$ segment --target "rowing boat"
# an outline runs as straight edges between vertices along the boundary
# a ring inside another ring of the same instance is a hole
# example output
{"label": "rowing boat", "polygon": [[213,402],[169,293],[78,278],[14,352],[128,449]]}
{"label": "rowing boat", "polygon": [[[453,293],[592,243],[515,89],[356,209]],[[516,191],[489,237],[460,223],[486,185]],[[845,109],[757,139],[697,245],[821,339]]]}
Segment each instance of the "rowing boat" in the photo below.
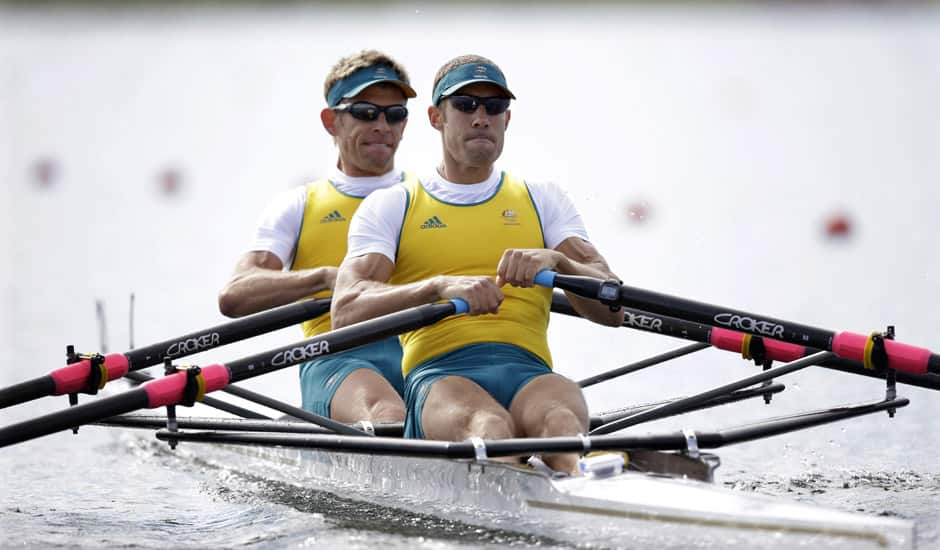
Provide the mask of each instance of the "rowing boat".
{"label": "rowing boat", "polygon": [[[158,439],[210,443],[210,449],[188,447],[193,456],[217,466],[290,484],[304,491],[324,491],[357,500],[490,529],[508,531],[575,544],[601,547],[712,548],[718,547],[904,548],[914,547],[914,524],[906,520],[842,512],[715,486],[712,475],[719,464],[718,457],[710,453],[635,451],[597,456],[608,465],[582,476],[559,476],[549,471],[491,461],[484,457],[450,458],[414,455],[431,450],[400,449],[401,454],[374,450],[377,445],[395,449],[402,441],[388,436],[374,438],[365,446],[346,453],[342,446],[362,437],[330,435],[294,422],[272,421],[239,427],[216,419],[188,420],[185,428],[215,428],[211,431],[157,432]],[[111,425],[158,428],[164,418],[135,416],[108,420]],[[626,469],[606,467],[626,456]],[[386,432],[401,432],[394,427]]]}
{"label": "rowing boat", "polygon": [[[633,547],[676,548],[709,547],[910,548],[914,545],[914,526],[908,521],[840,512],[727,489],[693,478],[630,471],[607,477],[580,476],[555,479],[543,472],[502,464],[477,461],[367,455],[281,448],[256,448],[252,456],[276,466],[264,468],[265,475],[301,487],[330,491],[380,504],[424,513],[477,526],[524,533],[567,542],[608,547]],[[259,471],[257,461],[245,465],[253,472]]]}
{"label": "rowing boat", "polygon": [[[894,414],[909,403],[897,394],[897,383],[940,389],[940,357],[928,350],[894,341],[892,330],[867,336],[832,332],[767,317],[633,289],[615,282],[549,274],[536,280],[617,307],[643,307],[628,314],[625,326],[698,341],[692,345],[579,382],[584,387],[709,347],[735,351],[765,367],[761,373],[691,396],[594,416],[589,434],[565,437],[445,442],[401,439],[401,426],[343,425],[228,385],[318,356],[334,353],[435,322],[466,308],[458,301],[420,306],[340,329],[291,345],[227,363],[198,368],[177,368],[164,351],[168,375],[132,389],[0,429],[0,448],[90,422],[159,429],[155,436],[175,446],[181,442],[209,443],[186,452],[312,490],[326,490],[378,504],[412,510],[488,528],[506,529],[575,543],[604,546],[709,547],[782,547],[913,548],[915,527],[911,521],[830,510],[715,486],[712,480],[718,458],[703,451],[875,413]],[[634,435],[613,433],[651,420],[756,397],[769,399],[784,388],[771,382],[814,365],[886,380],[885,396],[869,403],[807,412],[723,430]],[[73,364],[47,377],[0,390],[0,407],[51,394],[96,393],[100,384],[138,369],[130,353],[105,357],[75,355]],[[223,390],[297,417],[304,422],[270,420],[254,412],[232,420],[176,418],[176,406],[207,402],[206,392]],[[584,454],[582,476],[561,476],[533,460],[534,467],[494,461],[503,457],[524,457],[573,452]],[[252,320],[240,320],[235,336],[219,338],[188,335],[200,350],[265,331],[264,323],[249,330]],[[115,416],[165,406],[166,417]],[[565,304],[555,301],[552,309],[565,314]]]}

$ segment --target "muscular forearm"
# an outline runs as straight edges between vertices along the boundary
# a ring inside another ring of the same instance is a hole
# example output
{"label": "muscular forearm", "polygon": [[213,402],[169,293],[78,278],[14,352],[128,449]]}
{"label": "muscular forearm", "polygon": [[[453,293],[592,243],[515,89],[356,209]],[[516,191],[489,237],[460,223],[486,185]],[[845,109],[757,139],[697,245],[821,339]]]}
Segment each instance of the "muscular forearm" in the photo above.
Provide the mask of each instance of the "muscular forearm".
{"label": "muscular forearm", "polygon": [[404,309],[437,301],[442,299],[436,279],[430,279],[403,285],[391,285],[387,283],[364,279],[353,281],[347,286],[340,275],[337,284],[337,289],[333,299],[332,325],[334,329]]}
{"label": "muscular forearm", "polygon": [[239,317],[290,303],[301,298],[332,287],[336,267],[321,267],[296,271],[282,271],[260,268],[255,268],[236,274],[225,286],[219,294],[219,306],[222,313],[229,317]]}

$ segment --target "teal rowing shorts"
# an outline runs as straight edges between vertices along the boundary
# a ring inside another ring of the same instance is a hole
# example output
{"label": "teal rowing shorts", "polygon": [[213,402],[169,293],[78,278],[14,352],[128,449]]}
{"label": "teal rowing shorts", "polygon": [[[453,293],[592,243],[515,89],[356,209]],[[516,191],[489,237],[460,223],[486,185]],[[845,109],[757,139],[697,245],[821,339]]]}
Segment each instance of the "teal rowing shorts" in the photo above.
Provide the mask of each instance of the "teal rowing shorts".
{"label": "teal rowing shorts", "polygon": [[517,346],[503,343],[482,343],[469,345],[435,357],[416,366],[408,375],[405,381],[404,399],[407,411],[403,435],[408,438],[424,438],[421,417],[424,403],[433,383],[439,379],[448,376],[460,376],[471,380],[480,386],[507,410],[518,391],[534,378],[553,372],[540,358]]}
{"label": "teal rowing shorts", "polygon": [[300,368],[300,378],[303,409],[325,417],[330,417],[330,404],[338,388],[348,375],[358,369],[370,369],[380,374],[389,382],[399,395],[403,394],[403,379],[401,367],[402,351],[397,336],[347,351],[303,363]]}

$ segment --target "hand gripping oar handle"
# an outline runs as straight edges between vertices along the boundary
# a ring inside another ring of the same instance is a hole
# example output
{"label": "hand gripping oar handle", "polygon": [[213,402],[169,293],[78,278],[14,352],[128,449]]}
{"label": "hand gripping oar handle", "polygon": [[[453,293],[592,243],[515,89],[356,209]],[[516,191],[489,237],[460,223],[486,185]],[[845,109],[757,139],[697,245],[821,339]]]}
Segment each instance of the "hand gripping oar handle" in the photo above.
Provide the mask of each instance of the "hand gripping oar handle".
{"label": "hand gripping oar handle", "polygon": [[261,375],[316,358],[338,353],[375,341],[430,325],[451,315],[465,313],[470,309],[464,300],[456,298],[448,301],[414,307],[351,325],[310,338],[294,344],[224,364],[215,364],[200,368],[184,370],[146,383],[135,389],[8,426],[0,429],[0,447],[14,444],[135,410],[183,403],[188,397],[198,401],[207,393],[218,390],[228,384]]}
{"label": "hand gripping oar handle", "polygon": [[672,296],[589,277],[562,275],[546,270],[536,275],[535,283],[560,289],[607,304],[631,307],[654,313],[673,316],[695,322],[726,327],[730,329],[792,344],[830,351],[842,358],[862,362],[867,366],[878,366],[872,352],[878,346],[882,346],[887,368],[917,374],[940,373],[940,357],[927,349],[887,339],[877,339],[873,336],[847,332],[838,333],[792,322]]}
{"label": "hand gripping oar handle", "polygon": [[158,343],[121,353],[109,354],[102,360],[86,358],[55,370],[46,375],[5,388],[0,389],[0,409],[49,395],[61,395],[85,391],[94,368],[102,370],[97,378],[103,383],[122,377],[128,373],[161,363],[166,358],[174,359],[211,349],[318,317],[328,312],[330,307],[330,299],[310,299],[276,308]]}

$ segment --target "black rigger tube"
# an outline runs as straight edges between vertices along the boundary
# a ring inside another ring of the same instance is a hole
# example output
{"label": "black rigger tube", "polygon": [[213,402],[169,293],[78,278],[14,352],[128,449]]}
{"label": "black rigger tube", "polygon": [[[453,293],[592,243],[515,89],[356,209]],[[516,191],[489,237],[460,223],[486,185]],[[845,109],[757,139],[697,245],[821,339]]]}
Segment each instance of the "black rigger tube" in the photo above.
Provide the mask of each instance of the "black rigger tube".
{"label": "black rigger tube", "polygon": [[[327,450],[350,453],[460,459],[475,459],[478,450],[470,440],[453,442],[392,437],[378,437],[368,438],[338,435],[314,434],[203,432],[175,432],[161,430],[156,433],[157,439],[222,444],[238,444]],[[679,432],[661,434],[635,435],[593,435],[580,437],[522,438],[498,440],[482,440],[487,457],[522,456],[536,454],[581,453],[590,451],[642,449],[653,450],[686,450],[688,441],[686,434]],[[910,403],[905,397],[866,404],[843,407],[773,419],[743,427],[711,432],[695,432],[698,448],[708,449],[785,433],[904,406]]]}
{"label": "black rigger tube", "polygon": [[656,355],[630,364],[625,366],[583,379],[577,383],[583,388],[589,387],[598,383],[622,376],[683,356],[712,347],[708,344],[702,343],[695,343],[689,345]]}
{"label": "black rigger tube", "polygon": [[591,430],[590,434],[606,434],[651,420],[667,416],[675,410],[683,410],[738,390],[815,365],[819,361],[832,355],[831,352],[821,352],[787,364],[782,365],[723,386],[663,405],[614,421]]}

